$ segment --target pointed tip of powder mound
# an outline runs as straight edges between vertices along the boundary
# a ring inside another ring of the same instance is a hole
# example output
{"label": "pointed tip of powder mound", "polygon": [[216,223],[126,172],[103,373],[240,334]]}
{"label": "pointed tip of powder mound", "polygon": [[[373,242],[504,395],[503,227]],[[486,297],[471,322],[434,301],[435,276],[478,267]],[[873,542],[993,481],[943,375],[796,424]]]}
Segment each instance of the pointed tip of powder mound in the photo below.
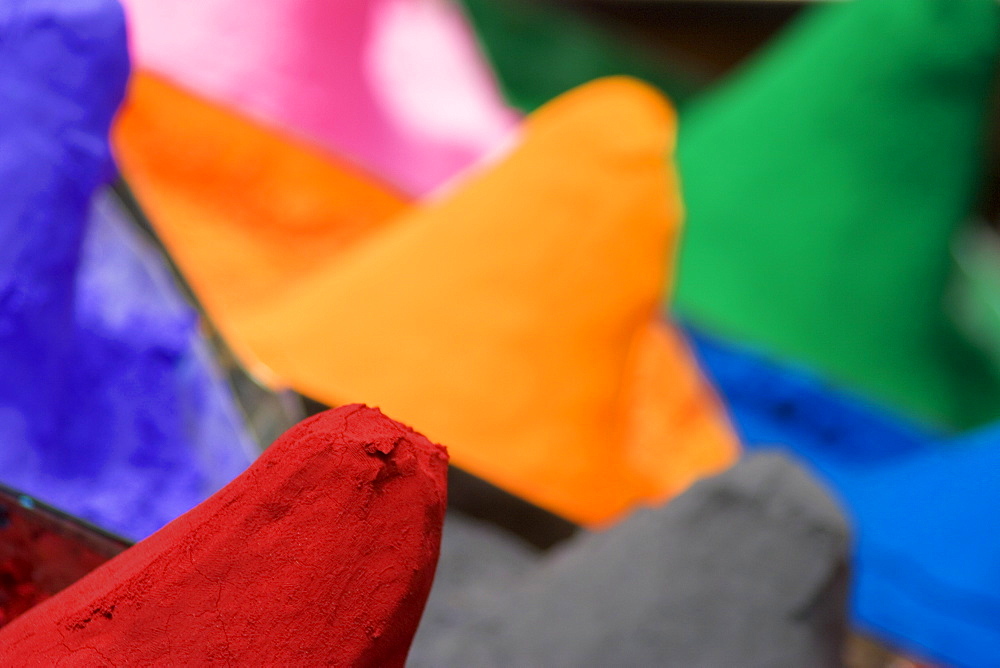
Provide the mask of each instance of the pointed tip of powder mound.
{"label": "pointed tip of powder mound", "polygon": [[600,140],[597,145],[608,145],[635,151],[654,151],[659,155],[672,149],[677,125],[677,113],[667,98],[652,86],[638,79],[626,76],[614,76],[596,80],[578,87],[552,100],[529,117],[526,123],[532,128],[549,127],[552,131],[578,140],[582,125],[587,127],[586,134],[593,140]]}
{"label": "pointed tip of powder mound", "polygon": [[275,441],[260,459],[267,461],[262,468],[295,466],[306,460],[313,460],[314,465],[344,474],[349,470],[369,484],[384,484],[388,478],[417,474],[433,482],[431,487],[438,492],[442,500],[446,499],[447,466],[449,458],[446,448],[431,441],[410,427],[387,416],[378,408],[360,404],[349,404],[322,412],[296,425]]}
{"label": "pointed tip of powder mound", "polygon": [[442,445],[434,443],[412,428],[387,416],[377,407],[371,407],[364,404],[348,404],[320,413],[292,428],[286,435],[301,440],[316,436],[327,439],[332,437],[336,445],[354,449],[359,448],[369,455],[382,458],[391,457],[396,451],[396,446],[405,440],[428,461],[438,459],[447,464],[448,458],[447,449]]}

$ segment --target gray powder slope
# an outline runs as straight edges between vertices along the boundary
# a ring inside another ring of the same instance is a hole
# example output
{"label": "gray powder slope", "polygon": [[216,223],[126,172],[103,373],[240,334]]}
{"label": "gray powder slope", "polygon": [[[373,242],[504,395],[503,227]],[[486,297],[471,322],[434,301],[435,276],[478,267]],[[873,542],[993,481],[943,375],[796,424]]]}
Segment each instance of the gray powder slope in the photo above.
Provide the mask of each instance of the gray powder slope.
{"label": "gray powder slope", "polygon": [[[498,537],[471,526],[448,529],[434,593],[407,665],[414,666],[680,666],[686,668],[840,666],[845,634],[849,532],[841,511],[805,472],[777,454],[750,455],[728,472],[701,482],[663,508],[642,511],[609,531],[582,535],[541,561],[519,548],[508,565]],[[487,555],[473,567],[466,563],[461,574],[450,573],[456,553]],[[477,584],[474,570],[488,574]],[[448,546],[449,539],[466,544]]]}
{"label": "gray powder slope", "polygon": [[526,575],[541,563],[541,552],[514,535],[486,523],[449,509],[444,522],[440,553],[434,583],[409,655],[408,665],[428,665],[433,659],[427,652],[436,646],[436,638],[461,630],[468,624],[469,611],[485,609],[496,594],[524,581]]}

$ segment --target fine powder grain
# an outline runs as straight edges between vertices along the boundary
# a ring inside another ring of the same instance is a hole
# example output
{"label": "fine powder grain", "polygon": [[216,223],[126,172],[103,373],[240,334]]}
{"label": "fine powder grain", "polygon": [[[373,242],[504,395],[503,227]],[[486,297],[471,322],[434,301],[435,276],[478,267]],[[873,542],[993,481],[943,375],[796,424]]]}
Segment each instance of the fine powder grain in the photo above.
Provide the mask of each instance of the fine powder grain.
{"label": "fine powder grain", "polygon": [[371,408],[354,404],[314,416],[288,431],[240,477],[204,503],[0,630],[0,665],[176,664],[402,666],[423,609],[435,570],[446,499],[447,456],[444,449]]}

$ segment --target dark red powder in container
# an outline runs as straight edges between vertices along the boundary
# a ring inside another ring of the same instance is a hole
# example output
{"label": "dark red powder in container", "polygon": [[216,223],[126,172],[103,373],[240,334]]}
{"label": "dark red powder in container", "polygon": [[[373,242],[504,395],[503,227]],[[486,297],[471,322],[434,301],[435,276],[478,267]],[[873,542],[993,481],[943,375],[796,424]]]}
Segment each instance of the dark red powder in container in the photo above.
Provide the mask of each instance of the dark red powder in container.
{"label": "dark red powder in container", "polygon": [[0,627],[5,625],[31,608],[61,591],[127,548],[129,543],[82,521],[62,513],[10,488],[0,485]]}

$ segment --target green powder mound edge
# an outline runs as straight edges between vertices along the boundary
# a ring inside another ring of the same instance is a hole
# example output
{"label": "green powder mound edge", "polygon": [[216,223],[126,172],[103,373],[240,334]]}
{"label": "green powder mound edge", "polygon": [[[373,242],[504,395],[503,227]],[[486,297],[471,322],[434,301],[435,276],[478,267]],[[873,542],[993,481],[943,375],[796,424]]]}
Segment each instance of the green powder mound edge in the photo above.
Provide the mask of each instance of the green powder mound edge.
{"label": "green powder mound edge", "polygon": [[1000,48],[1000,6],[992,0],[859,0],[809,11],[759,57],[721,86],[690,105],[682,120],[678,154],[687,213],[675,302],[677,313],[714,332],[752,343],[773,354],[811,366],[834,381],[932,424],[961,429],[1000,416],[1000,384],[990,365],[961,338],[943,311],[951,267],[948,248],[954,235],[971,213],[981,183],[986,113]]}

